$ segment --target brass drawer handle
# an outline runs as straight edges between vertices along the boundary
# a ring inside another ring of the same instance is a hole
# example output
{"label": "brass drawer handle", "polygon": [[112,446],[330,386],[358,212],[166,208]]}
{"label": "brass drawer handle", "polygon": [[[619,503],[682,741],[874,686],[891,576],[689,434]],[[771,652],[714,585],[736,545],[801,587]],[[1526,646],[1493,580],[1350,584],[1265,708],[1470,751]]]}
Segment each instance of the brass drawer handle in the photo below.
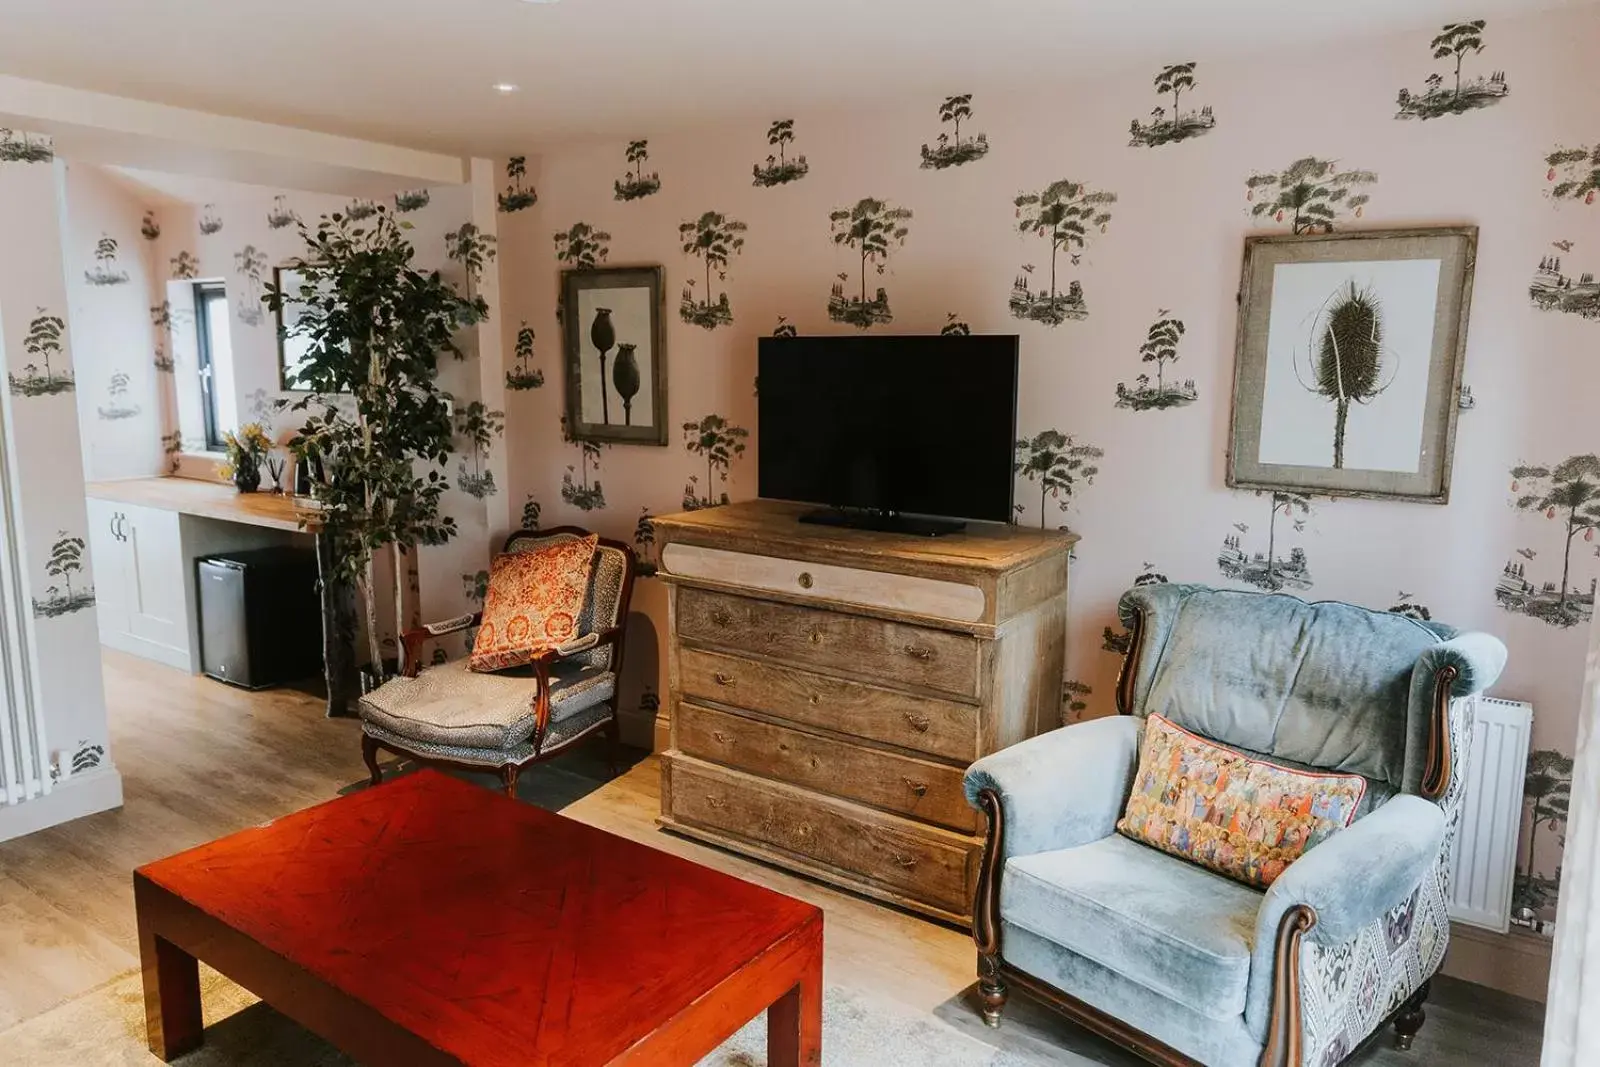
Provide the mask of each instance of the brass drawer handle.
{"label": "brass drawer handle", "polygon": [[902,780],[911,792],[920,799],[926,794],[928,787],[926,783],[914,780],[904,776]]}
{"label": "brass drawer handle", "polygon": [[798,585],[803,589],[811,589],[814,583],[812,575],[808,572],[801,572],[797,578]]}
{"label": "brass drawer handle", "polygon": [[927,732],[931,724],[931,718],[907,712],[903,714],[911,727],[919,733],[923,733]]}
{"label": "brass drawer handle", "polygon": [[722,810],[726,805],[725,800],[713,794],[706,794],[705,799],[708,806],[714,810]]}
{"label": "brass drawer handle", "polygon": [[911,644],[907,644],[903,649],[906,654],[912,658],[921,662],[927,662],[934,658],[934,650],[928,647]]}
{"label": "brass drawer handle", "polygon": [[736,683],[734,677],[722,671],[716,671],[713,676],[713,680],[717,685],[727,687],[732,686]]}
{"label": "brass drawer handle", "polygon": [[816,706],[820,704],[820,697],[814,693],[813,694],[809,694],[807,700],[809,705]]}
{"label": "brass drawer handle", "polygon": [[901,868],[907,870],[914,869],[918,861],[916,857],[905,855],[891,851],[890,854],[891,861]]}
{"label": "brass drawer handle", "polygon": [[819,645],[822,641],[822,631],[814,629],[809,633],[809,640],[812,645]]}
{"label": "brass drawer handle", "polygon": [[731,743],[733,738],[729,735],[719,730],[713,732],[712,736],[717,743],[725,745]]}
{"label": "brass drawer handle", "polygon": [[732,620],[730,613],[722,609],[715,609],[710,612],[710,621],[714,624],[721,627],[725,627],[731,624]]}

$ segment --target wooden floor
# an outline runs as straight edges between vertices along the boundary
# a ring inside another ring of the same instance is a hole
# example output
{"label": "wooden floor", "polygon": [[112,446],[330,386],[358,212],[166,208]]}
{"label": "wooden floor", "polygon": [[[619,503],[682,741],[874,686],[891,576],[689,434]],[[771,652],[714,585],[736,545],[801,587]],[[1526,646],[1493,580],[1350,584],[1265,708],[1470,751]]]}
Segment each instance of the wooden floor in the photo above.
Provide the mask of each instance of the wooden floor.
{"label": "wooden floor", "polygon": [[[0,1031],[137,967],[130,873],[136,865],[364,786],[356,723],[324,719],[320,699],[288,690],[248,693],[111,651],[104,657],[114,759],[124,779],[125,807],[0,845]],[[976,1034],[983,1033],[969,1002],[975,955],[968,935],[656,830],[658,767],[646,757],[616,780],[606,781],[598,754],[580,751],[524,775],[524,799],[816,903],[826,910],[826,980],[899,1002]],[[1378,1065],[1534,1064],[1542,1018],[1539,1005],[1443,978],[1429,1006],[1429,1020],[1412,1054],[1400,1054],[1381,1042],[1355,1062]],[[1131,1060],[1044,1011],[1013,999],[1007,1025],[1111,1065]]]}

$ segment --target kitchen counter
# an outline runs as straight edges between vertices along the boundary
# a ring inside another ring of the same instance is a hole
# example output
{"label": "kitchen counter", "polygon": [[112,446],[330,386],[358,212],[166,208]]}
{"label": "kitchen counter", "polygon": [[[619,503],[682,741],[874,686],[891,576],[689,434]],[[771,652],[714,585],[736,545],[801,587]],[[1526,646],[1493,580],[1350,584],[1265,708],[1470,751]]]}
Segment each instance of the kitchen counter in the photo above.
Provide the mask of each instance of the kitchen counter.
{"label": "kitchen counter", "polygon": [[262,492],[241,494],[230,484],[175,477],[159,477],[113,481],[93,482],[86,484],[86,496],[92,499],[151,508],[217,520],[295,532],[307,532],[301,521],[314,515],[296,508],[291,496]]}

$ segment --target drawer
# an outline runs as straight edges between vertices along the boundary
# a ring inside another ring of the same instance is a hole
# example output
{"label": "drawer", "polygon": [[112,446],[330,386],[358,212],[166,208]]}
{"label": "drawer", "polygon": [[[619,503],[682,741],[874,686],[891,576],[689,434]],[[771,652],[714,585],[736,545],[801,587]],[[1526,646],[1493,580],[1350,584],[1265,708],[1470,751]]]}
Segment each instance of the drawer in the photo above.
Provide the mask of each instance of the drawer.
{"label": "drawer", "polygon": [[957,915],[970,915],[980,840],[924,826],[792,786],[763,780],[678,755],[666,758],[670,798],[667,819],[726,834],[889,889],[893,894]]}
{"label": "drawer", "polygon": [[670,574],[859,605],[964,622],[979,622],[986,617],[986,597],[979,587],[960,582],[677,543],[665,545],[661,555],[662,570]]}
{"label": "drawer", "polygon": [[680,587],[676,594],[676,633],[682,638],[840,671],[893,684],[921,687],[972,699],[978,695],[979,639],[970,636],[873,618],[842,614],[807,607]]}
{"label": "drawer", "polygon": [[872,806],[969,833],[977,832],[977,814],[964,799],[961,769],[892,753],[679,701],[674,714],[675,746],[684,754],[868,804]]}
{"label": "drawer", "polygon": [[703,649],[683,647],[678,652],[679,695],[757,711],[773,716],[968,764],[977,757],[977,706],[950,700],[918,696],[786,666]]}

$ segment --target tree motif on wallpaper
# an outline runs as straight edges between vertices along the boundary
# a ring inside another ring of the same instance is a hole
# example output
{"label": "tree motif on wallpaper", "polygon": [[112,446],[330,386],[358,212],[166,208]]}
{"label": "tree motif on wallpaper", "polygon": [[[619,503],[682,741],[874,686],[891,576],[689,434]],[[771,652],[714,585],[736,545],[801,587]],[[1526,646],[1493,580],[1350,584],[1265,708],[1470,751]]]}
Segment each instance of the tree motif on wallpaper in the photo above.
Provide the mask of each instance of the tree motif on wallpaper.
{"label": "tree motif on wallpaper", "polygon": [[854,250],[859,262],[859,289],[856,297],[846,296],[845,286],[849,279],[848,271],[840,274],[832,288],[828,305],[829,320],[864,328],[891,322],[893,318],[885,288],[878,286],[872,299],[867,297],[866,272],[870,263],[880,276],[886,273],[888,260],[894,248],[903,246],[909,231],[907,223],[913,216],[912,211],[875,198],[862,198],[853,207],[837,209],[829,214],[830,229],[835,246]]}
{"label": "tree motif on wallpaper", "polygon": [[198,277],[199,265],[197,257],[187,250],[180,250],[178,254],[169,260],[170,271],[173,278],[177,280],[192,280]]}
{"label": "tree motif on wallpaper", "polygon": [[659,571],[655,559],[655,529],[652,516],[647,508],[641,508],[641,513],[636,522],[633,538],[637,563],[637,574],[641,577],[652,577]]}
{"label": "tree motif on wallpaper", "polygon": [[[479,501],[495,494],[497,489],[492,472],[485,467],[494,441],[504,430],[504,412],[489,409],[480,401],[475,400],[458,407],[455,418],[457,434],[467,445],[467,454],[462,457],[457,476],[457,488]],[[471,470],[467,465],[469,455],[471,462]]]}
{"label": "tree motif on wallpaper", "polygon": [[1548,166],[1546,178],[1551,185],[1545,194],[1554,199],[1579,201],[1586,205],[1593,205],[1600,190],[1600,142],[1591,147],[1583,146],[1572,148],[1558,147],[1544,158]]}
{"label": "tree motif on wallpaper", "polygon": [[0,162],[41,163],[53,161],[54,157],[52,142],[47,137],[31,135],[25,132],[19,134],[12,129],[0,127]]}
{"label": "tree motif on wallpaper", "polygon": [[[1594,271],[1584,271],[1575,278],[1564,273],[1562,254],[1545,255],[1541,260],[1529,288],[1529,296],[1533,306],[1541,310],[1574,314],[1590,320],[1600,319],[1600,286]],[[1561,252],[1569,252],[1575,243],[1566,240],[1554,243]]]}
{"label": "tree motif on wallpaper", "polygon": [[395,214],[407,214],[420,210],[428,205],[431,201],[431,192],[426,188],[419,188],[398,192],[393,195],[394,210]]}
{"label": "tree motif on wallpaper", "polygon": [[1061,725],[1065,726],[1079,721],[1088,706],[1087,699],[1093,692],[1092,687],[1074,679],[1063,680],[1061,716]]}
{"label": "tree motif on wallpaper", "polygon": [[296,211],[289,207],[286,196],[280,194],[274,196],[272,205],[267,212],[266,219],[269,229],[276,230],[298,225],[302,220]]}
{"label": "tree motif on wallpaper", "polygon": [[[1119,625],[1115,626],[1108,625],[1103,628],[1101,649],[1125,657],[1131,646],[1131,631],[1123,629]],[[1167,575],[1155,571],[1153,563],[1143,562],[1143,569],[1131,584],[1135,587],[1168,582]]]}
{"label": "tree motif on wallpaper", "polygon": [[1077,266],[1094,233],[1105,233],[1112,216],[1110,206],[1118,201],[1116,193],[1095,190],[1083,183],[1063,179],[1053,182],[1037,193],[1024,193],[1013,199],[1019,233],[1048,239],[1050,250],[1050,272],[1047,290],[1034,292],[1033,265],[1024,265],[1015,280],[1008,304],[1014,317],[1056,326],[1069,319],[1082,320],[1088,313],[1081,283],[1074,279],[1063,293],[1058,286],[1058,257],[1065,250],[1072,266]]}
{"label": "tree motif on wallpaper", "polygon": [[714,211],[706,211],[698,219],[681,222],[678,231],[684,254],[700,258],[703,264],[705,286],[704,299],[696,300],[692,291],[696,279],[688,279],[682,292],[680,316],[684,322],[710,329],[733,322],[727,291],[720,292],[716,301],[712,301],[712,275],[714,271],[719,281],[726,281],[729,260],[742,251],[748,227],[746,223]]}
{"label": "tree motif on wallpaper", "polygon": [[61,317],[50,313],[46,308],[38,307],[36,316],[30,321],[23,343],[27,359],[21,375],[8,373],[9,389],[13,395],[28,397],[52,395],[73,391],[76,385],[71,369],[60,366],[64,361],[64,340],[66,325]]}
{"label": "tree motif on wallpaper", "polygon": [[175,474],[181,466],[180,455],[183,449],[183,444],[180,431],[174,430],[161,435],[160,440],[163,455],[166,457],[168,473]]}
{"label": "tree motif on wallpaper", "polygon": [[142,237],[148,241],[154,241],[160,238],[162,230],[153,212],[146,210],[142,217],[140,229]]}
{"label": "tree motif on wallpaper", "polygon": [[1054,498],[1060,512],[1069,510],[1073,493],[1079,482],[1091,485],[1099,470],[1094,461],[1104,457],[1104,450],[1094,446],[1077,443],[1072,436],[1057,429],[1047,429],[1015,443],[1014,473],[1020,475],[1028,482],[1037,484],[1040,502],[1039,526],[1042,530],[1047,524],[1047,502]]}
{"label": "tree motif on wallpaper", "polygon": [[1454,61],[1449,81],[1439,72],[1430,73],[1423,89],[1419,94],[1403,87],[1399,92],[1396,118],[1425,120],[1451,114],[1458,114],[1497,103],[1509,94],[1504,72],[1496,71],[1485,77],[1481,75],[1463,82],[1463,65],[1466,57],[1484,52],[1484,20],[1446,24],[1430,42],[1432,59]]}
{"label": "tree motif on wallpaper", "polygon": [[198,223],[199,232],[203,235],[210,236],[220,232],[223,227],[223,222],[216,212],[214,204],[204,204]]}
{"label": "tree motif on wallpaper", "polygon": [[104,745],[92,743],[86,740],[81,740],[72,755],[70,773],[74,775],[86,772],[100,766],[104,759],[106,750]]}
{"label": "tree motif on wallpaper", "polygon": [[97,407],[97,417],[103,421],[113,421],[134,418],[141,414],[142,408],[136,403],[131,402],[128,396],[130,377],[124,372],[119,370],[113,373],[108,383],[108,405]]}
{"label": "tree motif on wallpaper", "polygon": [[542,507],[531,492],[524,503],[520,517],[522,530],[538,530],[542,511]]}
{"label": "tree motif on wallpaper", "polygon": [[784,119],[772,122],[767,131],[767,143],[776,151],[767,155],[765,163],[753,164],[753,185],[759,187],[771,187],[795,181],[805,176],[809,170],[809,164],[804,153],[790,159],[785,148],[794,141],[794,119]]}
{"label": "tree motif on wallpaper", "polygon": [[344,215],[352,221],[362,221],[372,217],[380,210],[380,205],[375,201],[370,199],[358,198],[350,201],[345,210]]}
{"label": "tree motif on wallpaper", "polygon": [[1269,216],[1276,222],[1290,222],[1294,234],[1331,233],[1334,221],[1345,211],[1360,219],[1371,195],[1357,190],[1377,182],[1377,174],[1367,171],[1339,170],[1336,162],[1305,156],[1279,172],[1254,174],[1246,180],[1248,202],[1252,203],[1251,216],[1257,218]]}
{"label": "tree motif on wallpaper", "polygon": [[1562,565],[1559,584],[1547,580],[1541,585],[1527,578],[1526,567],[1535,553],[1525,552],[1523,562],[1509,561],[1495,587],[1496,600],[1505,610],[1539,619],[1553,626],[1570,627],[1591,619],[1595,597],[1595,581],[1591,578],[1586,588],[1577,588],[1572,584],[1570,558],[1574,539],[1581,535],[1585,542],[1592,542],[1600,522],[1600,458],[1593,454],[1570,456],[1554,467],[1520,465],[1511,469],[1515,508],[1526,512],[1543,514],[1547,521],[1560,524]]}
{"label": "tree motif on wallpaper", "polygon": [[972,333],[970,325],[960,318],[957,312],[949,312],[946,317],[946,321],[940,330],[940,336],[968,336]]}
{"label": "tree motif on wallpaper", "polygon": [[686,450],[703,459],[706,467],[706,479],[702,488],[698,482],[698,475],[691,475],[685,486],[682,510],[689,511],[729,503],[731,499],[725,488],[718,494],[714,488],[717,484],[726,485],[733,461],[745,451],[749,430],[731,423],[720,414],[708,414],[698,421],[687,421],[683,425]]}
{"label": "tree motif on wallpaper", "polygon": [[153,364],[158,373],[171,374],[176,369],[174,360],[159,342],[154,347]]}
{"label": "tree motif on wallpaper", "polygon": [[463,584],[463,597],[481,610],[488,591],[490,576],[489,571],[484,568],[472,573],[463,573],[461,576]]}
{"label": "tree motif on wallpaper", "polygon": [[981,132],[964,140],[961,135],[961,122],[972,117],[972,93],[946,97],[939,108],[940,124],[953,126],[951,133],[940,132],[937,139],[937,146],[931,149],[926,142],[921,145],[921,169],[943,169],[968,163],[982,158],[990,151],[987,135]]}
{"label": "tree motif on wallpaper", "polygon": [[1365,405],[1384,393],[1395,377],[1397,360],[1387,360],[1385,317],[1383,306],[1370,287],[1360,287],[1351,279],[1329,296],[1311,324],[1310,345],[1306,348],[1304,366],[1297,348],[1293,367],[1302,387],[1335,405],[1335,420],[1332,441],[1332,468],[1343,469],[1348,415],[1352,403]]}
{"label": "tree motif on wallpaper", "polygon": [[498,208],[503,213],[512,213],[524,210],[535,205],[539,199],[533,186],[523,184],[526,177],[526,156],[516,155],[508,158],[505,167],[506,176],[508,180],[507,187],[497,196]]}
{"label": "tree motif on wallpaper", "polygon": [[[1312,580],[1305,551],[1299,545],[1291,548],[1287,557],[1279,555],[1277,526],[1280,516],[1290,521],[1294,533],[1303,533],[1312,510],[1309,498],[1299,493],[1276,491],[1270,493],[1269,526],[1265,552],[1247,553],[1244,546],[1249,524],[1235,523],[1233,533],[1226,535],[1217,560],[1218,569],[1225,577],[1270,591],[1311,588]],[[1256,491],[1257,497],[1268,495],[1263,491]]]}
{"label": "tree motif on wallpaper", "polygon": [[84,570],[86,543],[84,539],[61,530],[51,547],[50,556],[45,565],[45,574],[55,582],[46,586],[44,597],[32,597],[32,611],[37,618],[55,617],[77,612],[95,604],[95,591],[91,584],[74,585],[74,576],[81,578]]}
{"label": "tree motif on wallpaper", "polygon": [[469,281],[475,283],[479,280],[487,264],[495,258],[497,240],[495,236],[482,233],[476,223],[464,222],[445,235],[447,256],[449,260],[460,263]]}
{"label": "tree motif on wallpaper", "polygon": [[1181,108],[1181,94],[1194,88],[1196,63],[1192,61],[1163,67],[1154,78],[1154,90],[1163,98],[1170,95],[1173,101],[1170,117],[1163,105],[1153,107],[1148,124],[1134,119],[1130,125],[1130,147],[1157,146],[1181,141],[1205,134],[1215,127],[1215,119],[1211,105],[1184,112]]}
{"label": "tree motif on wallpaper", "polygon": [[113,286],[127,283],[129,279],[128,273],[117,268],[119,244],[115,238],[104,234],[96,243],[94,254],[95,265],[90,269],[85,271],[85,279],[88,284],[95,286]]}
{"label": "tree motif on wallpaper", "polygon": [[1141,363],[1155,363],[1156,377],[1153,387],[1147,372],[1136,376],[1133,390],[1121,381],[1116,386],[1116,407],[1139,411],[1184,406],[1197,399],[1197,390],[1193,379],[1187,379],[1181,383],[1167,381],[1164,376],[1167,365],[1179,361],[1178,345],[1185,332],[1185,324],[1172,316],[1168,309],[1160,309],[1140,349]]}
{"label": "tree motif on wallpaper", "polygon": [[648,140],[635,140],[628,143],[625,150],[625,156],[628,166],[625,176],[614,181],[614,200],[629,201],[652,195],[659,191],[661,185],[659,174],[655,172],[645,173],[644,166],[648,159]]}
{"label": "tree motif on wallpaper", "polygon": [[554,234],[554,242],[558,261],[574,270],[590,270],[605,262],[609,254],[609,242],[612,238],[609,232],[596,229],[587,223],[580,221],[572,224],[567,230],[559,231]]}
{"label": "tree motif on wallpaper", "polygon": [[1555,834],[1558,845],[1564,847],[1574,763],[1573,758],[1553,749],[1542,749],[1529,752],[1524,783],[1524,806],[1527,811],[1526,861],[1519,860],[1513,895],[1514,917],[1526,920],[1534,919],[1537,913],[1556,905],[1560,878],[1559,866],[1550,874],[1539,873],[1538,848],[1541,828]]}
{"label": "tree motif on wallpaper", "polygon": [[238,304],[237,317],[244,324],[253,327],[261,325],[265,317],[262,299],[264,290],[263,277],[268,265],[267,255],[252,244],[248,244],[234,255],[235,270],[241,277],[243,282],[241,296]]}
{"label": "tree motif on wallpaper", "polygon": [[[562,482],[561,497],[567,503],[585,512],[604,509],[606,504],[599,476],[601,444],[590,441],[573,441],[569,434],[566,418],[561,416],[561,433],[564,440],[577,445],[580,450],[579,465],[567,465]],[[592,486],[590,482],[591,465],[595,476]]]}
{"label": "tree motif on wallpaper", "polygon": [[524,319],[517,332],[513,348],[514,359],[512,368],[506,372],[505,382],[507,390],[522,391],[541,388],[545,382],[543,371],[531,365],[534,356],[535,334]]}
{"label": "tree motif on wallpaper", "polygon": [[1431,612],[1426,606],[1416,602],[1412,593],[1403,590],[1397,592],[1395,604],[1388,608],[1389,612],[1424,622],[1431,621],[1432,617]]}
{"label": "tree motif on wallpaper", "polygon": [[784,316],[780,315],[777,320],[777,323],[772,333],[773,337],[794,337],[798,336],[798,328]]}

